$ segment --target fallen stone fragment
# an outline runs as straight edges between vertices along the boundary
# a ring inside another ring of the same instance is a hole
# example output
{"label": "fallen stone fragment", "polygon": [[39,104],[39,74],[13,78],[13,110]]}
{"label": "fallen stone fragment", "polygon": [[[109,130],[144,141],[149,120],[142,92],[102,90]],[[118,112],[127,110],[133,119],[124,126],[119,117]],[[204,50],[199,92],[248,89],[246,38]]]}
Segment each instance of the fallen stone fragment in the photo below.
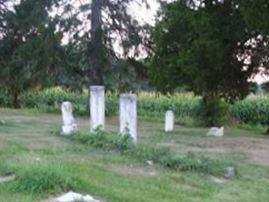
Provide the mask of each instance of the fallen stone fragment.
{"label": "fallen stone fragment", "polygon": [[224,127],[219,128],[217,127],[213,127],[208,131],[207,136],[222,137],[224,134]]}
{"label": "fallen stone fragment", "polygon": [[9,183],[15,180],[16,176],[14,175],[9,175],[11,176],[0,177],[0,184],[4,184]]}
{"label": "fallen stone fragment", "polygon": [[223,184],[227,182],[227,179],[221,178],[219,178],[211,176],[210,179],[210,181],[216,184]]}
{"label": "fallen stone fragment", "polygon": [[93,198],[92,196],[88,195],[84,195],[70,191],[70,192],[67,193],[55,199],[55,202],[74,202],[78,201],[85,202],[100,202],[100,201]]}
{"label": "fallen stone fragment", "polygon": [[153,165],[153,161],[148,160],[147,163],[148,165],[152,166]]}

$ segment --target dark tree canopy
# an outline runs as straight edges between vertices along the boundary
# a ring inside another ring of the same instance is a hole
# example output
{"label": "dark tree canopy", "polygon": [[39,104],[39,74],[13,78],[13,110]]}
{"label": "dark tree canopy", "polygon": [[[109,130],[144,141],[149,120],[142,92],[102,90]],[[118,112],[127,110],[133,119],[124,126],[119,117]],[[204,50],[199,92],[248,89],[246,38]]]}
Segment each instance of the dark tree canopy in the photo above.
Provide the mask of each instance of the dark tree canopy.
{"label": "dark tree canopy", "polygon": [[2,88],[4,88],[13,95],[13,105],[17,108],[19,105],[19,96],[21,92],[35,86],[48,84],[50,82],[51,76],[60,63],[60,44],[62,36],[56,32],[56,23],[50,18],[48,13],[54,2],[50,0],[39,1],[33,0],[22,0],[18,5],[14,5],[14,8],[7,7],[5,3],[10,3],[10,1],[3,1],[1,9],[1,19],[0,56],[0,71]]}
{"label": "dark tree canopy", "polygon": [[[253,8],[257,7],[256,13],[260,8],[268,16],[268,4],[266,0],[253,1],[231,0],[218,1],[216,0],[202,0],[198,1],[184,0],[180,0],[167,4],[165,4],[161,13],[161,17],[153,31],[152,38],[154,44],[153,55],[151,65],[151,72],[152,84],[162,91],[171,91],[182,85],[187,85],[189,89],[204,97],[209,96],[214,96],[223,97],[228,100],[232,100],[243,97],[249,93],[249,84],[248,79],[252,74],[257,72],[260,65],[265,67],[268,63],[268,51],[266,57],[266,49],[268,50],[268,22],[261,21],[265,19],[262,15],[260,19],[251,12]],[[255,24],[258,20],[259,24]]]}
{"label": "dark tree canopy", "polygon": [[[63,12],[55,16],[60,21],[60,28],[62,32],[68,32],[70,39],[67,45],[67,55],[73,59],[67,66],[74,78],[81,77],[79,81],[83,81],[83,85],[87,84],[96,85],[104,85],[111,90],[116,86],[121,85],[121,81],[118,79],[118,75],[123,73],[127,76],[135,77],[139,79],[146,77],[145,72],[136,68],[146,68],[142,64],[139,66],[129,62],[135,60],[140,54],[142,48],[146,48],[148,26],[140,23],[127,11],[131,3],[137,3],[143,6],[148,6],[146,0],[91,0],[88,4],[82,3],[78,9],[67,0],[61,0],[57,3],[63,8]],[[69,85],[64,79],[64,84]],[[122,85],[125,86],[125,81]]]}

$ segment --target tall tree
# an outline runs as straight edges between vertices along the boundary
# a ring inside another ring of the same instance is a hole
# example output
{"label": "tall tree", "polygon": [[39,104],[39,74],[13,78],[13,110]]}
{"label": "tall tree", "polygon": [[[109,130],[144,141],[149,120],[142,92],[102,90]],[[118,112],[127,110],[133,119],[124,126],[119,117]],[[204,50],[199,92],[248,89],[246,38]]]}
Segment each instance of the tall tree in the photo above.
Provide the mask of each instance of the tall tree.
{"label": "tall tree", "polygon": [[[162,91],[171,91],[182,85],[186,85],[198,95],[202,95],[205,108],[204,115],[208,118],[207,125],[216,125],[220,112],[220,103],[222,98],[231,101],[242,98],[248,94],[250,84],[248,81],[252,74],[258,71],[265,58],[263,54],[259,54],[261,48],[260,43],[267,47],[269,43],[264,43],[267,36],[261,37],[256,28],[250,25],[246,20],[245,15],[245,11],[249,9],[249,5],[240,0],[226,0],[222,1],[216,0],[179,0],[168,4],[163,4],[160,19],[153,31],[152,38],[154,45],[151,67],[151,80],[152,84]],[[255,5],[254,1],[248,1]]]}
{"label": "tall tree", "polygon": [[13,95],[13,103],[14,107],[19,107],[19,99],[21,92],[34,86],[47,84],[49,82],[54,71],[60,63],[61,48],[60,44],[62,36],[61,33],[57,33],[56,28],[57,23],[52,20],[49,16],[49,12],[53,4],[52,0],[37,1],[33,0],[21,0],[19,4],[13,6],[8,8],[1,17],[3,21],[2,26],[0,42],[0,63],[2,83],[0,87],[7,89],[9,93]]}
{"label": "tall tree", "polygon": [[[146,0],[92,0],[90,18],[91,24],[89,48],[89,74],[90,84],[102,84],[106,85],[107,83],[104,78],[109,79],[110,75],[112,74],[121,58],[129,58],[132,51],[132,57],[138,56],[140,51],[141,45],[146,43],[146,27],[138,23],[128,11],[129,3],[139,3],[148,6]],[[116,52],[119,50],[123,52],[120,54]]]}

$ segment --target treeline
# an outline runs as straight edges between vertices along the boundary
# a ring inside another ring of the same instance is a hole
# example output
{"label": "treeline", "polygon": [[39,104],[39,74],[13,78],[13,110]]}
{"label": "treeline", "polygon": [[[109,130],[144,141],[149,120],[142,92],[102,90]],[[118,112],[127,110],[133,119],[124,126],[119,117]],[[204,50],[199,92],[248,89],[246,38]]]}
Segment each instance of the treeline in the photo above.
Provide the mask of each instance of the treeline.
{"label": "treeline", "polygon": [[[176,92],[180,89],[201,96],[203,116],[207,118],[206,125],[219,125],[218,119],[228,112],[223,106],[223,102],[232,103],[245,98],[251,91],[250,77],[261,71],[267,72],[269,68],[269,6],[267,0],[178,0],[170,2],[160,1],[160,6],[155,26],[151,27],[140,23],[127,11],[131,3],[138,3],[150,9],[149,1],[143,0],[93,0],[89,3],[75,5],[69,0],[23,0],[16,2],[12,0],[0,0],[0,88],[12,98],[12,107],[20,107],[23,93],[30,90],[38,90],[53,86],[59,86],[76,91],[81,91],[89,85],[105,85],[107,90],[123,92],[135,91],[142,88],[150,88],[165,94]],[[137,60],[143,56],[146,58]]]}

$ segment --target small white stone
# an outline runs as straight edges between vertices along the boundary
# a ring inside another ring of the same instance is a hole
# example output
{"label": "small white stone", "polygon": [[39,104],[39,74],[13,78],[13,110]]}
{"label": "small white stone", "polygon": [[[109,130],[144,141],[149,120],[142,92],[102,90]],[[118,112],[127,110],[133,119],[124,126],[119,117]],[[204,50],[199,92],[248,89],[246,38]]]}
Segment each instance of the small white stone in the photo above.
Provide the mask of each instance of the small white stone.
{"label": "small white stone", "polygon": [[70,135],[77,131],[78,129],[77,125],[73,116],[73,106],[71,102],[63,102],[61,107],[63,123],[62,130],[62,134],[65,135]]}
{"label": "small white stone", "polygon": [[11,176],[0,177],[0,184],[3,184],[11,182],[15,180],[16,176],[14,175],[9,175]]}
{"label": "small white stone", "polygon": [[148,160],[147,163],[148,165],[152,166],[153,165],[153,161]]}
{"label": "small white stone", "polygon": [[70,191],[70,192],[67,193],[55,199],[56,201],[57,202],[74,202],[78,201],[89,202],[100,202],[100,201],[93,198],[92,196],[88,195],[84,195]]}
{"label": "small white stone", "polygon": [[224,136],[224,127],[219,128],[217,127],[213,127],[208,131],[207,136],[221,137]]}
{"label": "small white stone", "polygon": [[165,132],[172,132],[174,128],[174,122],[175,118],[174,113],[172,110],[168,110],[165,115]]}
{"label": "small white stone", "polygon": [[227,182],[227,179],[220,178],[214,177],[213,176],[210,178],[210,182],[211,181],[216,184],[223,184]]}

